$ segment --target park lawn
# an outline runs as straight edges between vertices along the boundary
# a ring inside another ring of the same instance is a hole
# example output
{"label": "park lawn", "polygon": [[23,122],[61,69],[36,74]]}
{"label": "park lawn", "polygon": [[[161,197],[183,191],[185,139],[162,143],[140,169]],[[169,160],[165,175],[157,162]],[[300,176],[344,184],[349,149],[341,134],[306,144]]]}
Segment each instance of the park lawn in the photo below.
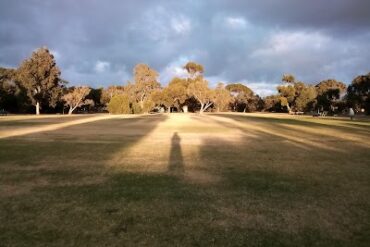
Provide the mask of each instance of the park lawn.
{"label": "park lawn", "polygon": [[333,118],[317,118],[276,114],[228,114],[172,114],[132,116],[92,115],[71,117],[62,116],[33,118],[20,116],[0,118],[0,246],[370,246],[370,121]]}

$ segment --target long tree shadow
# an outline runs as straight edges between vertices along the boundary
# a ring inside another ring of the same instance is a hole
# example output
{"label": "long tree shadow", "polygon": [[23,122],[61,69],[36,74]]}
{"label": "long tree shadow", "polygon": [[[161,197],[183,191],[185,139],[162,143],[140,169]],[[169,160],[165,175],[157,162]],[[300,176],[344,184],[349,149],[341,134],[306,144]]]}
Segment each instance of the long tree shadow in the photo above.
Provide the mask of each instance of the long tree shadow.
{"label": "long tree shadow", "polygon": [[[250,115],[247,114],[243,115],[237,114],[239,115],[223,114],[221,113],[213,115],[233,119],[237,121],[250,121],[256,123],[279,124],[285,124],[295,126],[302,126],[323,128],[330,129],[334,128],[341,131],[349,131],[360,134],[369,134],[370,132],[369,120],[365,119],[357,120],[360,121],[357,125],[349,120],[343,119],[337,119],[327,118],[317,119],[308,117],[288,118],[281,118],[273,117]],[[316,121],[320,119],[320,122]]]}
{"label": "long tree shadow", "polygon": [[[311,150],[312,152],[316,150],[320,153],[323,150],[327,150],[329,153],[334,152],[348,153],[348,148],[343,146],[343,141],[351,141],[352,145],[362,148],[369,144],[365,141],[360,140],[364,135],[370,134],[359,130],[355,130],[341,126],[331,126],[327,124],[314,123],[301,121],[302,120],[288,119],[277,119],[266,117],[244,116],[225,114],[209,115],[207,118],[195,117],[194,118],[201,121],[211,121],[227,128],[236,129],[246,134],[253,134],[258,137],[256,140],[261,140],[268,139],[280,142],[282,143],[287,142],[307,151]],[[330,140],[330,145],[317,140],[322,140],[324,136],[329,143]],[[347,135],[341,134],[341,131],[345,131]],[[353,138],[347,136],[350,134]],[[358,142],[354,141],[355,139],[359,140]]]}
{"label": "long tree shadow", "polygon": [[168,171],[176,175],[183,175],[184,171],[183,156],[182,157],[181,143],[181,139],[178,134],[179,133],[175,132],[172,137],[171,140],[171,145],[169,161],[168,167]]}
{"label": "long tree shadow", "polygon": [[[253,135],[241,135],[241,140],[220,138],[216,135],[204,138],[199,151],[200,162],[210,173],[217,172],[223,175],[223,184],[216,184],[218,194],[222,199],[213,202],[213,206],[224,216],[222,224],[228,223],[236,228],[245,228],[248,232],[251,225],[263,232],[272,233],[283,246],[287,244],[284,234],[290,235],[290,238],[307,243],[322,245],[341,245],[351,239],[352,235],[358,234],[357,243],[365,243],[368,238],[366,234],[368,227],[364,217],[369,217],[370,211],[362,205],[369,205],[369,199],[366,195],[369,173],[367,165],[370,157],[367,149],[355,143],[347,142],[341,142],[341,137],[323,135],[313,132],[305,132],[295,128],[284,129],[283,124],[290,124],[294,126],[311,128],[315,131],[320,125],[304,123],[297,121],[273,120],[258,118],[217,114],[203,117],[194,116],[194,119],[222,126],[226,129],[234,129],[243,133],[253,133]],[[346,208],[353,208],[362,213],[347,213]],[[334,146],[334,149],[324,149],[318,144]],[[360,225],[364,228],[359,230],[352,225]],[[350,133],[350,128],[346,128],[346,133]],[[355,196],[351,191],[359,191]],[[351,227],[342,222],[350,222]],[[341,222],[335,219],[341,216]],[[310,219],[319,218],[314,222]]]}
{"label": "long tree shadow", "polygon": [[[158,124],[167,119],[166,115],[158,115],[135,118],[121,118],[99,119],[99,121],[83,123],[51,131],[36,133],[4,140],[0,140],[0,157],[1,161],[0,168],[0,183],[4,189],[8,187],[4,193],[10,196],[23,195],[26,193],[32,193],[33,189],[42,187],[53,186],[79,186],[84,184],[101,183],[110,176],[112,171],[107,167],[108,162],[112,160],[112,157],[118,153],[124,153],[130,147],[134,145],[151,132]],[[129,128],[125,127],[130,124]]]}
{"label": "long tree shadow", "polygon": [[[147,173],[143,172],[108,172],[104,165],[111,156],[118,152],[125,156],[132,145],[141,144],[141,140],[150,134],[158,124],[166,120],[166,116],[149,116],[139,119],[119,119],[96,122],[68,128],[43,136],[52,139],[47,142],[31,142],[7,143],[0,141],[0,151],[5,148],[8,154],[0,153],[7,163],[23,161],[24,168],[30,169],[30,165],[45,164],[31,173],[18,174],[19,170],[9,168],[6,174],[0,172],[0,185],[6,177],[15,184],[38,177],[47,183],[19,196],[3,197],[0,201],[0,245],[69,246],[235,246],[351,246],[347,240],[352,232],[358,238],[351,244],[358,246],[366,241],[367,228],[363,227],[368,215],[368,202],[365,195],[363,200],[356,201],[367,190],[350,191],[346,195],[339,183],[333,183],[332,176],[343,177],[341,173],[335,173],[328,169],[316,176],[314,160],[306,172],[302,173],[297,168],[306,154],[300,154],[301,150],[286,142],[277,144],[259,140],[260,136],[270,138],[270,134],[254,130],[255,136],[238,143],[221,139],[216,135],[203,141],[199,148],[199,155],[194,161],[197,165],[223,176],[223,181],[209,186],[200,186],[188,183],[175,175],[184,173],[184,154],[188,154],[185,134],[172,133],[169,157],[166,152],[165,167],[168,172]],[[106,177],[104,181],[93,181],[99,177]],[[139,155],[148,155],[145,150],[140,150]],[[275,163],[269,158],[280,157]],[[231,124],[225,128],[238,128]],[[87,178],[92,179],[90,184],[85,182]],[[341,168],[330,163],[330,167]],[[286,164],[293,165],[288,170]],[[342,219],[346,224],[340,225]],[[86,133],[80,133],[83,128]],[[342,235],[337,237],[336,232]],[[195,123],[192,128],[197,128]]]}

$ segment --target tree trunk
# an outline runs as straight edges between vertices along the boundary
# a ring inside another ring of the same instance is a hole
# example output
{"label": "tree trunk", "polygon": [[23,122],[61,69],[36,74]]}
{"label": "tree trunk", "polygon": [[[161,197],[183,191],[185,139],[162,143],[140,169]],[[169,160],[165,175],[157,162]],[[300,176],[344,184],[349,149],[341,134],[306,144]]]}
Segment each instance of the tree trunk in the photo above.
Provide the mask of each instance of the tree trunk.
{"label": "tree trunk", "polygon": [[247,107],[245,107],[243,111],[243,113],[247,113],[246,112]]}
{"label": "tree trunk", "polygon": [[182,109],[184,113],[188,113],[188,106],[186,105],[185,104],[182,108]]}
{"label": "tree trunk", "polygon": [[168,107],[167,112],[167,113],[171,113],[171,107]]}
{"label": "tree trunk", "polygon": [[37,100],[36,105],[36,115],[40,115],[40,104]]}
{"label": "tree trunk", "polygon": [[291,109],[289,105],[289,103],[287,103],[288,114],[289,113],[291,113]]}
{"label": "tree trunk", "polygon": [[68,113],[68,115],[71,115],[74,109],[71,107],[70,106]]}
{"label": "tree trunk", "polygon": [[203,113],[204,111],[204,105],[205,104],[201,103],[200,113]]}
{"label": "tree trunk", "polygon": [[206,103],[203,107],[203,112],[207,110],[213,103],[211,102]]}

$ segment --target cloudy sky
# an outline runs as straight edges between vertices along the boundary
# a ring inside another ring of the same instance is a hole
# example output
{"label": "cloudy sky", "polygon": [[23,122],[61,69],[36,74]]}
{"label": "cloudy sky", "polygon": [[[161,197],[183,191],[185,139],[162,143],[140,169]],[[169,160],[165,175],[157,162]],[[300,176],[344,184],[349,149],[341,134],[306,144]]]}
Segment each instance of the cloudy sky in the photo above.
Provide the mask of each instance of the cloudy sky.
{"label": "cloudy sky", "polygon": [[62,77],[74,85],[90,85],[95,87],[113,84],[124,84],[131,78],[134,65],[138,63],[146,63],[160,73],[161,84],[166,85],[173,76],[185,74],[181,67],[190,60],[204,64],[206,78],[214,85],[218,82],[243,82],[262,95],[273,93],[283,73],[292,73],[300,80],[310,83],[314,83],[324,79],[333,78],[348,83],[357,75],[370,72],[370,0],[364,0],[223,0],[152,0],[0,0],[0,67],[16,67],[38,47],[47,46],[53,53],[62,72]]}

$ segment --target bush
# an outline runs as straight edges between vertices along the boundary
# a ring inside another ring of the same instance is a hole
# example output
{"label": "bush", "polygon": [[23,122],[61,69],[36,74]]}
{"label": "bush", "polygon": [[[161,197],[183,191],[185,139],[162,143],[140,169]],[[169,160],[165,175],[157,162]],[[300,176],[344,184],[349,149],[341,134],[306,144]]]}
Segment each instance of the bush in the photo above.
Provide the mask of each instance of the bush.
{"label": "bush", "polygon": [[147,113],[149,112],[154,108],[155,104],[153,101],[149,100],[148,100],[144,102],[144,105],[142,111],[143,109],[143,112]]}
{"label": "bush", "polygon": [[108,111],[113,114],[130,114],[131,112],[129,99],[128,95],[124,94],[119,94],[121,95],[117,95],[113,96],[108,104]]}
{"label": "bush", "polygon": [[137,103],[135,102],[131,104],[131,113],[135,114],[139,114],[142,113],[142,109],[140,105]]}

